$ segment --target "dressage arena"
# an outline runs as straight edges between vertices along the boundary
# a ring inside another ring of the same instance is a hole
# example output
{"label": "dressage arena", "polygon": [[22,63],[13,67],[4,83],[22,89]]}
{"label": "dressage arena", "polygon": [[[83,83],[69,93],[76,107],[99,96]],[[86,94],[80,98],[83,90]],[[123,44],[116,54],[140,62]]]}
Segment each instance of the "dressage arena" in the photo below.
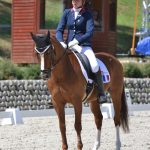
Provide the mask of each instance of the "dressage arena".
{"label": "dressage arena", "polygon": [[[20,125],[14,125],[0,126],[0,149],[3,150],[61,150],[61,139],[59,130],[58,121],[56,116],[51,116],[49,117],[34,117],[23,118],[24,124]],[[130,124],[130,133],[126,134],[121,131],[122,150],[150,150],[150,111],[135,111],[129,120]],[[83,114],[82,119],[82,136],[84,145],[83,150],[91,150],[94,142],[95,136],[95,125],[93,119],[93,115],[90,113],[86,114]],[[101,141],[102,139],[101,146],[101,150],[115,150],[115,131],[114,124],[112,119],[104,119],[103,123]],[[69,150],[76,150],[76,134],[74,128],[74,115],[66,115],[67,136],[68,138]]]}

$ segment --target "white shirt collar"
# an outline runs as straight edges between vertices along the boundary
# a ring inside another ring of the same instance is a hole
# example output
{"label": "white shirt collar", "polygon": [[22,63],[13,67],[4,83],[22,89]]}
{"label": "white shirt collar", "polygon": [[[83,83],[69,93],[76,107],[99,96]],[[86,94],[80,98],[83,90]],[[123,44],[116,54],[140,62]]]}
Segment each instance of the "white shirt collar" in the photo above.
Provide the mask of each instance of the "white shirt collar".
{"label": "white shirt collar", "polygon": [[82,8],[76,8],[78,9],[74,8],[72,9],[76,12],[80,12]]}

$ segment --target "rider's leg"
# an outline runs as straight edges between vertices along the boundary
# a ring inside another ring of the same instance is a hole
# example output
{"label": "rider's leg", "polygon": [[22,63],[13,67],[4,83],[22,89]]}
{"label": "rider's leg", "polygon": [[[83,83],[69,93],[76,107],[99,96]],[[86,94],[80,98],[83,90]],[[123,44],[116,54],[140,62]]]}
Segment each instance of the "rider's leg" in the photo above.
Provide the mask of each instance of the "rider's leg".
{"label": "rider's leg", "polygon": [[91,66],[92,71],[94,74],[95,75],[94,80],[97,85],[98,90],[100,98],[99,97],[99,102],[102,103],[103,103],[107,102],[106,97],[104,90],[104,88],[102,78],[101,72],[99,68],[99,66],[94,53],[92,49],[90,48],[92,47],[82,47],[82,52],[87,56]]}

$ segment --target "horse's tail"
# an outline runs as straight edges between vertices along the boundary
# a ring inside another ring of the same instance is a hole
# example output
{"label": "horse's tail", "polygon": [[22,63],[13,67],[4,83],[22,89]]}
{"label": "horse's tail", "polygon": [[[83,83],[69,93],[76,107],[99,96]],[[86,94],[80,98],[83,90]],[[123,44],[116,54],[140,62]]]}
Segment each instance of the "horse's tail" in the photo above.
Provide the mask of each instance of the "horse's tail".
{"label": "horse's tail", "polygon": [[124,87],[123,86],[121,101],[121,119],[120,117],[121,125],[122,127],[125,132],[129,132],[128,117],[128,108],[126,100],[125,91]]}

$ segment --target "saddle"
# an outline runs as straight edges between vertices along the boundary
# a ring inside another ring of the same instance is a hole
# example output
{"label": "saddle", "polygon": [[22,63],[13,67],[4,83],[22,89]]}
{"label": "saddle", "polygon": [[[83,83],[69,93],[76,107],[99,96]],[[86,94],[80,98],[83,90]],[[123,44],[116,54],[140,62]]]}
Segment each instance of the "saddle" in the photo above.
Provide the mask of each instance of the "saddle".
{"label": "saddle", "polygon": [[[86,55],[84,54],[78,53],[76,50],[75,52],[76,56],[78,57],[82,64],[87,73],[89,79],[95,80],[94,79],[94,73],[92,72],[90,64],[88,59]],[[86,90],[86,94],[83,100],[84,104],[85,103],[87,99],[91,94],[94,88],[94,81],[93,83],[87,82]]]}
{"label": "saddle", "polygon": [[89,78],[93,80],[94,80],[94,74],[91,69],[90,63],[86,55],[84,54],[78,53],[76,50],[75,53],[81,62],[83,66],[87,73],[88,77]]}
{"label": "saddle", "polygon": [[[91,94],[94,89],[95,85],[94,78],[94,74],[91,69],[90,63],[86,55],[79,53],[75,51],[73,51],[73,52],[77,59],[79,63],[83,74],[87,82],[86,91],[86,95],[84,99],[82,100],[86,102],[87,99]],[[101,70],[103,83],[109,83],[110,81],[110,75],[106,66],[101,60],[97,58],[98,66],[99,64],[99,69]]]}

